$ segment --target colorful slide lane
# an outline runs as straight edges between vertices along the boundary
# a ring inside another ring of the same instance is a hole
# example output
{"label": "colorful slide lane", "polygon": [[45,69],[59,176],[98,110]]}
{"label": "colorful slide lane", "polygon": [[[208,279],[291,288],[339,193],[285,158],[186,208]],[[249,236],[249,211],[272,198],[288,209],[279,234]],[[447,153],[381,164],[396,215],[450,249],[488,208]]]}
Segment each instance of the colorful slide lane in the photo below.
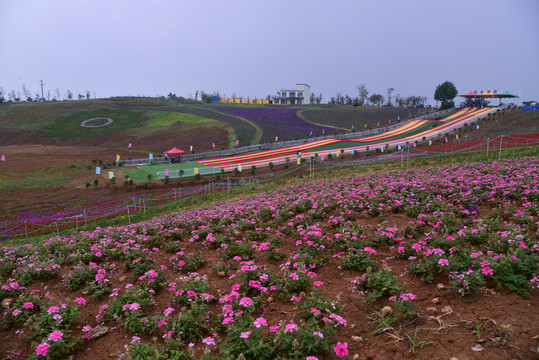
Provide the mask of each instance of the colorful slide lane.
{"label": "colorful slide lane", "polygon": [[394,129],[384,132],[355,139],[344,140],[338,139],[325,139],[294,146],[226,157],[199,160],[200,163],[229,171],[235,170],[241,163],[242,168],[247,169],[253,166],[259,167],[266,166],[271,162],[275,165],[296,161],[298,152],[302,153],[302,158],[308,158],[316,154],[320,157],[327,157],[327,155],[340,156],[341,150],[346,154],[358,151],[365,151],[379,148],[383,150],[386,146],[392,147],[403,146],[407,142],[411,144],[426,138],[430,138],[447,133],[466,123],[474,121],[480,117],[497,110],[494,108],[464,108],[440,120],[412,120]]}

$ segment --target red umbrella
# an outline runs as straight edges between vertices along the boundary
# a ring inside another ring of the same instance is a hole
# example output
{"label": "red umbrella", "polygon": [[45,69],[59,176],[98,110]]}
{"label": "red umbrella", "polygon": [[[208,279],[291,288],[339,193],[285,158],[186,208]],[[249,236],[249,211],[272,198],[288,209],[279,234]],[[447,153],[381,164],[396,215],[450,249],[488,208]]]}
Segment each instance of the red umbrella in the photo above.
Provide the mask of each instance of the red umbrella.
{"label": "red umbrella", "polygon": [[166,151],[165,154],[177,155],[178,154],[185,154],[186,152],[175,147],[170,150]]}

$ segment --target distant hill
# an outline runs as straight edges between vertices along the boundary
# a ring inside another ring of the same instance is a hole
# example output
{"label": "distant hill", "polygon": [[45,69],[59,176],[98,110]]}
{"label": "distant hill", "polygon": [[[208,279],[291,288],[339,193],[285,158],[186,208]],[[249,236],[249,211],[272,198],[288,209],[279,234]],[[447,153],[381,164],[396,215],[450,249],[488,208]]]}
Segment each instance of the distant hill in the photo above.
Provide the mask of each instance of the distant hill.
{"label": "distant hill", "polygon": [[[300,108],[285,107],[220,105],[197,102],[184,103],[167,99],[127,97],[118,98],[41,103],[4,104],[0,106],[0,145],[19,145],[34,144],[72,146],[86,146],[127,149],[129,142],[137,151],[160,153],[174,146],[187,150],[192,146],[196,152],[235,147],[237,141],[239,146],[273,141],[306,138],[345,131],[359,131],[369,127],[383,127],[419,115],[420,109],[410,108],[339,107],[331,108],[306,107]],[[536,122],[535,112],[515,110],[505,121],[509,124],[506,128],[500,117],[499,129],[509,130],[522,129],[533,130]],[[86,120],[100,117],[112,119],[111,123],[103,127],[87,128],[80,125]]]}

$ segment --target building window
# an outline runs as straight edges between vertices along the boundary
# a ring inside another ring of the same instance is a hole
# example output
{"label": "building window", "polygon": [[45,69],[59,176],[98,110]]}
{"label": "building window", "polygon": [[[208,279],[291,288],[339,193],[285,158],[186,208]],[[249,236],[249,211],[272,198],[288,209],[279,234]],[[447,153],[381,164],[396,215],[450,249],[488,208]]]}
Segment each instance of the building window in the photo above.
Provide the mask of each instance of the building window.
{"label": "building window", "polygon": [[289,97],[295,97],[295,95],[296,97],[295,92],[290,92],[289,95]]}
{"label": "building window", "polygon": [[298,99],[297,102],[297,104],[301,105],[302,103],[302,99]]}
{"label": "building window", "polygon": [[286,99],[282,99],[281,102],[281,104],[287,104],[288,103]]}
{"label": "building window", "polygon": [[303,92],[299,92],[297,93],[298,95],[297,96],[299,97],[303,97]]}
{"label": "building window", "polygon": [[287,95],[286,91],[282,91],[281,94],[282,97],[286,97],[286,93]]}

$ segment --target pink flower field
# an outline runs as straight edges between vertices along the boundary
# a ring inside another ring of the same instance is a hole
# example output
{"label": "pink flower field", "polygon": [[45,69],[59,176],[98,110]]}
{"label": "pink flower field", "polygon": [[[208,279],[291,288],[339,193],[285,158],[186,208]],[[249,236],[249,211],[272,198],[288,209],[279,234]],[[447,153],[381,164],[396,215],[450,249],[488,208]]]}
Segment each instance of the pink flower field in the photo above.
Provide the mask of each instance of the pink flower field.
{"label": "pink flower field", "polygon": [[412,359],[419,358],[498,359],[532,359],[538,357],[539,333],[537,290],[539,283],[539,216],[538,158],[513,159],[377,173],[303,184],[191,211],[166,214],[146,222],[47,239],[41,243],[0,247],[0,297],[2,305],[0,356],[5,359]]}

